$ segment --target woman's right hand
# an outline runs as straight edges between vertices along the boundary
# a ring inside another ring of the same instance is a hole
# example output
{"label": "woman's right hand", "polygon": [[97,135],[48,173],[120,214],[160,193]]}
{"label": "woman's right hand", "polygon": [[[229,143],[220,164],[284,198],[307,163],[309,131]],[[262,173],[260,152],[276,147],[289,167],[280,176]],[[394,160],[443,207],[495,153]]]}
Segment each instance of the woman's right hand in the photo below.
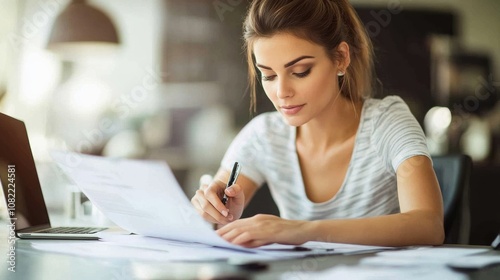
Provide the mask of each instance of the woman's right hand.
{"label": "woman's right hand", "polygon": [[[214,179],[210,184],[202,184],[192,199],[191,202],[202,217],[207,221],[214,224],[224,225],[240,218],[244,209],[245,201],[244,193],[241,187],[236,183],[225,190],[226,184],[218,179]],[[226,205],[222,204],[222,199],[225,192],[228,198]]]}

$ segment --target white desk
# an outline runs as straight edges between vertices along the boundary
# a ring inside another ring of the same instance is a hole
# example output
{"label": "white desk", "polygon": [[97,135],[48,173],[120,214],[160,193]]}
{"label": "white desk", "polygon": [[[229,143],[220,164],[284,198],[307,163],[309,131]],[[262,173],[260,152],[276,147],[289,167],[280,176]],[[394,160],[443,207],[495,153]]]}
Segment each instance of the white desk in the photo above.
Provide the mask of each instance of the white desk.
{"label": "white desk", "polygon": [[[0,238],[0,254],[3,260],[0,266],[0,279],[25,280],[35,279],[40,280],[48,279],[52,280],[65,279],[104,279],[108,280],[137,279],[225,279],[230,276],[234,279],[278,279],[283,272],[300,272],[314,270],[323,270],[340,264],[349,265],[357,265],[362,258],[373,255],[373,253],[356,255],[338,255],[269,262],[267,269],[260,271],[253,271],[229,264],[223,261],[213,262],[200,262],[194,263],[151,261],[144,261],[133,259],[107,259],[103,258],[97,259],[41,251],[31,248],[30,240],[16,240],[16,273],[7,270],[7,240],[2,229],[2,238]],[[462,271],[472,279],[488,280],[499,279],[500,271],[500,265],[474,271]],[[500,255],[500,251],[490,251],[485,254]],[[94,241],[89,241],[88,246],[92,246]]]}

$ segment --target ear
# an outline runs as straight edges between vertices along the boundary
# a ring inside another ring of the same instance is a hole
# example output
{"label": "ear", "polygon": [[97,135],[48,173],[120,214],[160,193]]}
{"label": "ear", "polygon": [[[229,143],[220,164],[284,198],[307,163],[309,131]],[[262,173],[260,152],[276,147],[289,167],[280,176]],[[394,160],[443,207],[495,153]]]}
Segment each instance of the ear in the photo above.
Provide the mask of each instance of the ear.
{"label": "ear", "polygon": [[344,41],[343,41],[338,45],[337,50],[337,51],[339,55],[339,70],[343,71],[341,72],[346,72],[346,70],[350,64],[350,56],[349,45]]}

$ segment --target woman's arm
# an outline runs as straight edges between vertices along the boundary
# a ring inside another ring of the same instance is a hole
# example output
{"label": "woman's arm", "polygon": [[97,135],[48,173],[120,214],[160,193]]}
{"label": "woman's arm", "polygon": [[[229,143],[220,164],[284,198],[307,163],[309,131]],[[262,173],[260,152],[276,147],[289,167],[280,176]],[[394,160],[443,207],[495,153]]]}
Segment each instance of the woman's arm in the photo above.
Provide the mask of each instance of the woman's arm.
{"label": "woman's arm", "polygon": [[424,156],[416,156],[406,160],[398,167],[397,174],[398,195],[401,213],[390,215],[367,218],[323,221],[314,221],[307,224],[305,229],[309,240],[389,246],[424,245],[438,245],[443,243],[444,238],[442,198],[439,186],[430,160]]}
{"label": "woman's arm", "polygon": [[233,222],[218,230],[219,234],[229,241],[248,247],[253,247],[271,243],[300,244],[309,241],[317,241],[387,246],[432,245],[442,244],[444,239],[442,199],[438,183],[430,160],[424,156],[417,156],[406,160],[400,165],[397,171],[398,193],[401,213],[376,217],[353,219],[308,221],[300,221],[286,220],[270,215],[258,215],[254,217]]}

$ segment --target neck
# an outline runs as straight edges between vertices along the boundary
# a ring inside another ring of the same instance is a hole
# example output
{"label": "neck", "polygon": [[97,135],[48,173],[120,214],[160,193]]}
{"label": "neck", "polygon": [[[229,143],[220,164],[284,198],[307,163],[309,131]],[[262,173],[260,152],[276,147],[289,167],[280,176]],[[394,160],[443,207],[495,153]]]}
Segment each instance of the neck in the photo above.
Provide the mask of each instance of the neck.
{"label": "neck", "polygon": [[337,101],[326,109],[316,117],[305,124],[297,128],[297,142],[304,147],[313,148],[318,151],[325,151],[333,147],[341,145],[355,136],[360,123],[361,114],[363,102],[354,102],[341,97],[339,97]]}

